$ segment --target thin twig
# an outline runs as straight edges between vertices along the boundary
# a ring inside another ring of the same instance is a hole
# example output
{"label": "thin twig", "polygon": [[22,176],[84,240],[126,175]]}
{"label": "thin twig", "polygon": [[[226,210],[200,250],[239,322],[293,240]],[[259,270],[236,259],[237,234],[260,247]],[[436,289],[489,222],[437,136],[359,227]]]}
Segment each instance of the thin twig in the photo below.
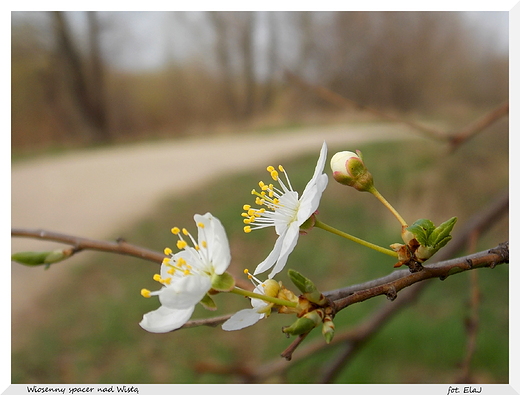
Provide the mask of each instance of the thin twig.
{"label": "thin twig", "polygon": [[322,86],[310,84],[291,72],[286,71],[286,75],[290,81],[313,92],[319,97],[328,102],[340,108],[353,108],[371,113],[381,118],[394,122],[403,124],[435,140],[442,141],[446,141],[450,138],[447,134],[441,131],[407,120],[395,116],[356,102],[350,99],[344,97]]}
{"label": "thin twig", "polygon": [[29,229],[13,228],[11,231],[11,237],[22,237],[33,238],[58,242],[74,246],[74,254],[84,250],[94,250],[114,253],[132,256],[160,264],[164,258],[164,254],[138,246],[130,244],[122,239],[112,242],[69,235],[41,229]]}
{"label": "thin twig", "polygon": [[456,134],[450,136],[449,138],[452,152],[458,148],[464,143],[475,136],[489,126],[503,117],[509,115],[509,102],[507,101],[467,126],[463,130]]}

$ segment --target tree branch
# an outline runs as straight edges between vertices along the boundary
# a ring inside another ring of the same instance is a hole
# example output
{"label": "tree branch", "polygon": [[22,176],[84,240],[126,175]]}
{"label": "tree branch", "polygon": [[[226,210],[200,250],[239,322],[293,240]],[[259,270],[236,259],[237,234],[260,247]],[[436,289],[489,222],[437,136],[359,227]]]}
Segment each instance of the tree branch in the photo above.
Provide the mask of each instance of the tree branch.
{"label": "tree branch", "polygon": [[[341,370],[368,339],[382,327],[384,323],[400,310],[415,300],[422,291],[431,282],[422,281],[402,291],[398,299],[392,303],[384,305],[377,311],[364,323],[358,326],[359,330],[352,331],[353,335],[349,335],[345,338],[335,335],[334,344],[341,339],[348,343],[341,354],[319,382],[324,383],[329,383],[333,381],[336,374]],[[433,259],[439,261],[448,259],[464,248],[475,233],[482,235],[495,223],[507,214],[509,205],[509,192],[506,190],[493,199],[484,209],[472,216],[454,236],[453,240],[436,254]],[[339,299],[368,288],[381,285],[397,279],[407,272],[396,271],[385,277],[367,282],[324,293],[327,297]],[[324,348],[328,346],[321,339],[316,346],[309,345],[310,348]],[[298,352],[298,359],[301,359],[300,354],[307,355],[306,348]],[[285,364],[286,368],[290,365]]]}
{"label": "tree branch", "polygon": [[74,246],[73,254],[77,253],[84,250],[94,250],[115,253],[132,256],[161,264],[164,258],[164,254],[138,246],[130,244],[120,238],[113,242],[92,239],[58,233],[41,229],[29,229],[13,228],[11,231],[11,237],[25,237],[58,242]]}

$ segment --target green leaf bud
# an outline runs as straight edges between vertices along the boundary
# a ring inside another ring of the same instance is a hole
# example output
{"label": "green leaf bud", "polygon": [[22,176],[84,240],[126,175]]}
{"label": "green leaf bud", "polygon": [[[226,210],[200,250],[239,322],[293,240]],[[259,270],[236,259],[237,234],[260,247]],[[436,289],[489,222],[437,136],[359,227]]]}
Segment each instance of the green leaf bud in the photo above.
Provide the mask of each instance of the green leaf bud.
{"label": "green leaf bud", "polygon": [[72,255],[72,249],[58,249],[53,251],[39,252],[35,252],[31,251],[23,252],[16,253],[11,255],[11,260],[25,265],[31,266],[48,265],[59,262],[67,258]]}
{"label": "green leaf bud", "polygon": [[323,312],[320,310],[314,310],[310,312],[299,318],[290,326],[282,328],[283,332],[290,335],[297,335],[304,334],[309,332],[321,323],[323,318]]}
{"label": "green leaf bud", "polygon": [[325,338],[326,343],[329,344],[332,340],[334,336],[335,332],[335,326],[330,316],[325,316],[324,320],[323,318],[322,334]]}

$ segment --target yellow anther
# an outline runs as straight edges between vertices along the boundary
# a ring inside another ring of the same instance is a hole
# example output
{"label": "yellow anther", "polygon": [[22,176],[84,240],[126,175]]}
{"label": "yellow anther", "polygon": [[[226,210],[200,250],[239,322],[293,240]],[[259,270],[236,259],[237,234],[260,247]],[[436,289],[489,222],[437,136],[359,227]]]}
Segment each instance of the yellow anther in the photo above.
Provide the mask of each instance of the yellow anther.
{"label": "yellow anther", "polygon": [[267,170],[270,174],[273,170],[274,172],[274,167],[272,166],[268,166],[267,169]]}
{"label": "yellow anther", "polygon": [[243,272],[245,273],[243,274],[248,274],[249,272],[250,271],[246,268],[246,270],[245,268]]}
{"label": "yellow anther", "polygon": [[190,272],[190,270],[186,269],[186,271],[185,269],[183,273],[186,275],[192,274]]}
{"label": "yellow anther", "polygon": [[202,241],[202,246],[203,248],[207,248],[207,242],[206,241]]}
{"label": "yellow anther", "polygon": [[179,249],[183,249],[187,247],[187,242],[183,240],[178,240],[177,242],[177,246]]}
{"label": "yellow anther", "polygon": [[171,229],[171,233],[173,233],[175,235],[179,234],[180,230],[178,227],[174,227]]}
{"label": "yellow anther", "polygon": [[279,165],[278,168],[280,172],[285,172],[285,171],[282,165]]}
{"label": "yellow anther", "polygon": [[251,205],[246,204],[243,206],[243,210],[246,211],[250,210],[251,209]]}
{"label": "yellow anther", "polygon": [[275,170],[274,170],[270,173],[273,180],[276,181],[278,180],[278,172]]}
{"label": "yellow anther", "polygon": [[162,264],[168,264],[168,263],[170,260],[170,258],[166,257],[164,258],[163,259]]}
{"label": "yellow anther", "polygon": [[176,267],[171,267],[167,272],[168,274],[173,275],[176,269],[174,268]]}
{"label": "yellow anther", "polygon": [[164,250],[164,254],[167,255],[171,255],[173,251],[169,248],[167,246]]}
{"label": "yellow anther", "polygon": [[169,277],[165,279],[162,279],[161,283],[166,284],[170,284],[171,282],[171,278]]}
{"label": "yellow anther", "polygon": [[153,279],[154,281],[161,282],[162,278],[161,278],[160,274],[154,274]]}
{"label": "yellow anther", "polygon": [[199,226],[197,227],[204,228],[205,224],[204,226],[204,223],[200,222],[196,225]]}
{"label": "yellow anther", "polygon": [[148,290],[143,288],[141,291],[141,295],[146,298],[150,298],[151,296],[151,291]]}
{"label": "yellow anther", "polygon": [[183,227],[182,232],[186,237],[187,235],[188,237],[189,233],[185,227],[184,229]]}
{"label": "yellow anther", "polygon": [[178,267],[185,265],[186,263],[185,259],[181,257],[179,259],[178,257],[177,266],[180,266]]}
{"label": "yellow anther", "polygon": [[251,226],[245,226],[244,228],[244,232],[246,233],[250,233],[251,231]]}

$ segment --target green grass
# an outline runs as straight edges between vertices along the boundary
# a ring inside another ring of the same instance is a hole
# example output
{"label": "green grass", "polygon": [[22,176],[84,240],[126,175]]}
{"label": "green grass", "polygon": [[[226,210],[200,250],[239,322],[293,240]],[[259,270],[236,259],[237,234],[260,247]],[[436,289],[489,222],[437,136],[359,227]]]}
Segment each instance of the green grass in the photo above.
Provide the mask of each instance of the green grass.
{"label": "green grass", "polygon": [[[280,327],[292,323],[292,317],[275,314],[252,327],[236,332],[225,332],[218,328],[201,327],[164,334],[148,334],[137,325],[143,315],[159,306],[156,298],[146,299],[139,295],[140,288],[156,289],[152,276],[159,270],[156,264],[129,257],[90,252],[91,262],[74,270],[73,280],[46,298],[41,316],[45,317],[34,331],[26,347],[12,355],[12,383],[240,383],[240,377],[223,371],[235,372],[279,360],[279,354],[293,341],[281,334]],[[329,147],[329,157],[338,149],[361,149],[378,189],[410,223],[421,217],[427,217],[437,224],[454,215],[461,219],[455,229],[507,185],[507,134],[500,140],[495,135],[479,136],[452,156],[445,156],[443,150],[434,144],[387,143],[355,147]],[[414,304],[394,316],[359,352],[337,379],[336,383],[434,383],[453,382],[459,371],[458,366],[465,356],[466,335],[464,327],[470,295],[470,273],[462,273],[443,281],[433,280]],[[210,212],[221,220],[226,228],[232,249],[232,272],[240,274],[244,268],[252,269],[269,253],[275,239],[272,228],[243,234],[240,213],[243,204],[254,202],[250,192],[260,179],[267,180],[264,163],[259,163],[257,173],[234,175],[183,198],[165,200],[156,212],[115,236],[160,251],[176,242],[168,229],[177,226],[194,230],[193,214]],[[393,259],[315,228],[300,240],[287,265],[312,279],[321,290],[328,290],[372,279],[393,272]],[[508,383],[508,265],[501,265],[493,270],[477,270],[481,299],[477,348],[471,364],[475,381],[486,383]],[[319,208],[321,220],[340,229],[383,246],[399,241],[399,223],[373,196],[336,184],[331,177]],[[270,378],[268,382],[313,383],[327,364],[341,349],[330,346],[313,357],[287,364],[291,367],[283,374]],[[382,296],[344,309],[335,319],[337,334],[353,328],[380,306],[391,302]],[[312,174],[318,153],[284,164],[294,188],[301,191]],[[249,307],[248,301],[234,295],[221,294],[214,297],[220,310],[211,313],[198,306],[192,318],[210,317]],[[478,242],[478,249],[492,247],[508,238],[507,220],[502,220]],[[276,277],[289,287],[293,286],[284,272]],[[304,343],[321,338],[317,329]],[[486,150],[492,140],[494,145],[493,154]],[[52,267],[41,275],[53,275]]]}

